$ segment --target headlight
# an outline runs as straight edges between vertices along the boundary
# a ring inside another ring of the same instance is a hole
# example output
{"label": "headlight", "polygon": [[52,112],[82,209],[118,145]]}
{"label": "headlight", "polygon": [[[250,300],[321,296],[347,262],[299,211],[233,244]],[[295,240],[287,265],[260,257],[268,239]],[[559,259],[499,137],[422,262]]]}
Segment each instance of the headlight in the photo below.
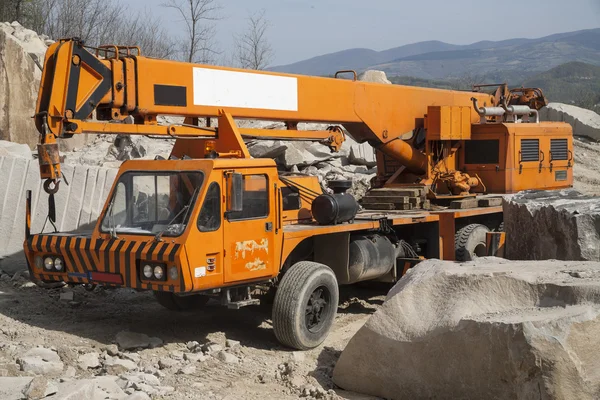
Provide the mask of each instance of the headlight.
{"label": "headlight", "polygon": [[154,277],[159,280],[160,280],[163,278],[164,274],[164,269],[162,266],[158,266],[158,265],[154,267]]}
{"label": "headlight", "polygon": [[178,278],[178,271],[176,266],[171,266],[169,269],[169,278],[172,280],[177,280]]}
{"label": "headlight", "polygon": [[50,257],[46,257],[44,260],[44,268],[47,270],[52,270],[54,266],[54,260]]}
{"label": "headlight", "polygon": [[38,256],[35,257],[35,265],[36,269],[42,269],[44,266],[44,261],[42,257],[38,255]]}
{"label": "headlight", "polygon": [[63,262],[61,258],[57,257],[54,260],[54,268],[58,271],[62,271],[63,267]]}
{"label": "headlight", "polygon": [[149,265],[145,265],[143,269],[143,273],[146,278],[151,278],[153,274],[153,268]]}

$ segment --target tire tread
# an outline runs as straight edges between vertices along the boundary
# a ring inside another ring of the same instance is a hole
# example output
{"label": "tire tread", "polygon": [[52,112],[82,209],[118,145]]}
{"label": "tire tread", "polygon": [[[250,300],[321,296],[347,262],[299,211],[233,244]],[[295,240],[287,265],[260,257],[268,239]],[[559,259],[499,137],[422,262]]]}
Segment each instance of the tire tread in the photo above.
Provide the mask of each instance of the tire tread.
{"label": "tire tread", "polygon": [[[310,261],[300,261],[292,266],[283,277],[276,293],[272,314],[273,328],[276,338],[283,344],[293,348],[305,350],[309,348],[301,342],[299,338],[294,331],[292,324],[288,323],[281,323],[284,321],[293,321],[298,299],[294,296],[302,287],[310,276],[321,269],[325,269],[333,273],[330,268],[325,265]],[[337,305],[334,305],[334,319],[336,314]]]}
{"label": "tire tread", "polygon": [[469,251],[466,247],[469,239],[474,230],[480,227],[484,227],[487,229],[485,225],[474,223],[465,226],[456,232],[455,237],[455,255],[457,261],[466,261],[470,259]]}

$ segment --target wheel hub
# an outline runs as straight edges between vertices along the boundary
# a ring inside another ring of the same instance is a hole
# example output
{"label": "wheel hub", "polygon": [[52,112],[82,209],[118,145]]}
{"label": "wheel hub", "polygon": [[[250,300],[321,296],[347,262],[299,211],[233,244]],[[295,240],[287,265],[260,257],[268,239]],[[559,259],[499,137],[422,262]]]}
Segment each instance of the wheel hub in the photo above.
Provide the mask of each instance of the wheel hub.
{"label": "wheel hub", "polygon": [[309,331],[318,331],[323,324],[324,321],[327,314],[328,303],[328,293],[324,287],[320,287],[315,289],[309,298],[306,308],[306,325]]}

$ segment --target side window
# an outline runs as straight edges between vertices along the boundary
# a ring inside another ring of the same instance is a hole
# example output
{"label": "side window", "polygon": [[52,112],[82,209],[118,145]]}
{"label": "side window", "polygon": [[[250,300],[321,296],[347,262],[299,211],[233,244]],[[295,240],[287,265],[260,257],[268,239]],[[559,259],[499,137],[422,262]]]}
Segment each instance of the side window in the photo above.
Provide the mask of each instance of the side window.
{"label": "side window", "polygon": [[259,218],[267,216],[269,211],[267,183],[267,179],[266,175],[244,175],[243,180],[243,195],[242,193],[243,209],[241,212],[230,212],[228,217],[229,221]]}
{"label": "side window", "polygon": [[294,187],[290,187],[286,186],[281,188],[282,199],[283,205],[283,211],[294,210],[299,210],[301,207],[301,203],[298,189]]}
{"label": "side window", "polygon": [[210,232],[219,229],[221,222],[221,201],[220,188],[218,183],[212,181],[207,191],[199,216],[197,225],[199,230],[202,232]]}

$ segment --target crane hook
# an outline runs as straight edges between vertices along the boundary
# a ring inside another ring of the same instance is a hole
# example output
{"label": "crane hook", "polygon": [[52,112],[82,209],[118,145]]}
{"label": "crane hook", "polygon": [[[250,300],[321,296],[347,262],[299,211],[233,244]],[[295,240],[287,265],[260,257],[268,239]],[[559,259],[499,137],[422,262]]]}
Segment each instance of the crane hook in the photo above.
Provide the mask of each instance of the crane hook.
{"label": "crane hook", "polygon": [[[59,187],[60,179],[56,180],[57,179],[49,179],[51,178],[44,180],[43,187],[45,192],[49,194],[54,194],[58,191]],[[53,185],[52,187],[50,186]]]}

